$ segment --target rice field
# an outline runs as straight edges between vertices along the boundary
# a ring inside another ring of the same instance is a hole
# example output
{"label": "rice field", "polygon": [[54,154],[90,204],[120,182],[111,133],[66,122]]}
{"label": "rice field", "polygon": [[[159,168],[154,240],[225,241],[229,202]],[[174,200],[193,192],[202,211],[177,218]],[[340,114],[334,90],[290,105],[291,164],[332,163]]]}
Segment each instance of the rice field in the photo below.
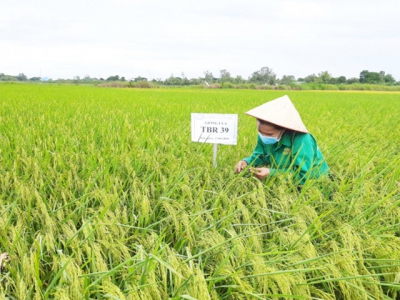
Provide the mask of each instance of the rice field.
{"label": "rice field", "polygon": [[[0,84],[0,253],[7,252],[11,259],[0,272],[0,299],[315,299],[400,299],[400,92],[286,91],[171,89],[115,89],[84,86]],[[335,179],[309,180],[299,192],[285,174],[259,181],[247,173],[235,174],[233,168],[237,161],[251,153],[256,142],[255,120],[243,114],[247,110],[286,94],[290,96],[310,132],[315,136]],[[191,143],[190,116],[191,112],[239,114],[238,144],[234,146],[219,145],[217,169],[213,167],[211,144]]]}

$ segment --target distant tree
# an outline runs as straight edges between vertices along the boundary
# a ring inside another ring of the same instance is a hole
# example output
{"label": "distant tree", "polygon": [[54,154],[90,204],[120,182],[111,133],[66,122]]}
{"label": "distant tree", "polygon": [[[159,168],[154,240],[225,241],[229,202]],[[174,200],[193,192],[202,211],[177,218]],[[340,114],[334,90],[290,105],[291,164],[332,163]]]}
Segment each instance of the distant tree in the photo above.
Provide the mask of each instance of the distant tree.
{"label": "distant tree", "polygon": [[200,78],[192,78],[189,80],[189,84],[194,85],[198,85],[202,83],[204,81]]}
{"label": "distant tree", "polygon": [[36,81],[41,81],[41,77],[32,77],[28,79],[30,80],[28,81],[38,82]]}
{"label": "distant tree", "polygon": [[268,84],[272,85],[276,83],[276,75],[273,71],[273,70],[267,67],[263,67],[258,71],[253,72],[249,79],[250,83],[251,82],[262,84]]}
{"label": "distant tree", "polygon": [[346,77],[345,76],[341,76],[337,78],[337,83],[340,84],[346,83]]}
{"label": "distant tree", "polygon": [[94,77],[93,78],[88,75],[85,75],[84,77],[80,79],[80,82],[88,84],[95,83],[99,81],[100,80],[102,79],[98,79]]}
{"label": "distant tree", "polygon": [[374,72],[367,72],[369,73],[365,74],[364,81],[364,83],[377,84],[381,83],[383,82],[383,78],[381,77],[380,73]]}
{"label": "distant tree", "polygon": [[135,78],[132,80],[135,82],[145,81],[148,81],[147,78],[139,76]]}
{"label": "distant tree", "polygon": [[361,83],[365,83],[365,79],[366,75],[370,72],[367,70],[362,70],[364,71],[360,72],[359,81]]}
{"label": "distant tree", "polygon": [[323,71],[318,74],[319,81],[326,84],[329,83],[332,77],[331,74],[327,71]]}
{"label": "distant tree", "polygon": [[224,70],[220,70],[221,82],[222,86],[223,86],[225,82],[231,82],[232,80],[232,78],[230,72],[228,72],[225,68]]}
{"label": "distant tree", "polygon": [[238,75],[233,79],[233,82],[236,84],[244,84],[246,81],[242,76]]}
{"label": "distant tree", "polygon": [[297,81],[300,82],[304,82],[306,80],[303,78],[298,78]]}
{"label": "distant tree", "polygon": [[278,81],[282,84],[288,85],[296,81],[295,76],[291,75],[283,75],[282,79]]}
{"label": "distant tree", "polygon": [[79,84],[81,80],[80,77],[81,76],[75,76],[73,79],[73,83],[75,84]]}
{"label": "distant tree", "polygon": [[347,85],[348,84],[359,83],[359,81],[360,83],[359,78],[358,78],[352,77],[354,78],[350,78],[346,80]]}
{"label": "distant tree", "polygon": [[185,76],[184,72],[181,73],[182,83],[180,84],[185,85],[189,85],[190,83],[190,82],[186,76]]}
{"label": "distant tree", "polygon": [[120,81],[124,81],[122,82],[126,81],[125,77],[121,77],[120,80]]}
{"label": "distant tree", "polygon": [[306,76],[304,79],[305,82],[308,83],[314,83],[318,81],[318,77],[314,74],[313,74]]}
{"label": "distant tree", "polygon": [[328,83],[331,84],[337,84],[337,81],[338,79],[334,77],[332,77],[330,78]]}
{"label": "distant tree", "polygon": [[183,84],[183,81],[181,77],[174,77],[174,76],[172,73],[171,76],[164,81],[164,83],[165,85],[178,86]]}
{"label": "distant tree", "polygon": [[106,81],[119,81],[120,77],[119,79],[119,75],[114,75],[116,76],[111,76],[106,79]]}
{"label": "distant tree", "polygon": [[391,74],[388,74],[384,76],[383,79],[385,83],[391,85],[395,83],[395,79],[394,78]]}
{"label": "distant tree", "polygon": [[16,81],[18,80],[17,77],[9,75],[7,75],[3,73],[4,74],[0,76],[0,81]]}
{"label": "distant tree", "polygon": [[205,78],[204,76],[204,80],[208,82],[208,83],[212,83],[214,80],[215,79],[212,73],[213,72],[209,72],[208,70],[204,72]]}
{"label": "distant tree", "polygon": [[17,76],[16,77],[18,81],[26,81],[28,80],[27,76],[23,73],[21,73]]}
{"label": "distant tree", "polygon": [[[150,81],[156,84],[160,85],[164,84],[164,80],[160,78],[154,78]],[[131,79],[131,81],[133,81],[136,79]],[[145,78],[146,80],[144,81],[147,81],[147,78]]]}

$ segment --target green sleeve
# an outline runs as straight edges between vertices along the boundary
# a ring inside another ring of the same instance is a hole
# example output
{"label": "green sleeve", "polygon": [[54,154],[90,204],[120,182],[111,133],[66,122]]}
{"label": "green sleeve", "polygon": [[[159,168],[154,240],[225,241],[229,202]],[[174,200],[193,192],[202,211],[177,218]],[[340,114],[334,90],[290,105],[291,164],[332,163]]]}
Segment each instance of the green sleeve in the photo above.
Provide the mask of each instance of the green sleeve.
{"label": "green sleeve", "polygon": [[247,162],[248,165],[252,164],[253,165],[257,167],[258,166],[269,163],[268,155],[265,154],[263,145],[259,137],[258,136],[257,144],[251,156],[242,159],[242,160]]}
{"label": "green sleeve", "polygon": [[317,178],[321,175],[325,174],[329,174],[329,168],[324,159],[317,145],[317,143],[313,136],[310,134],[297,133],[292,141],[292,146],[291,165],[290,169],[278,169],[270,168],[270,177],[279,173],[289,173],[293,174],[295,180],[300,184],[304,184],[307,178]]}
{"label": "green sleeve", "polygon": [[315,139],[313,138],[311,134],[300,134],[295,137],[292,147],[292,154],[293,160],[292,162],[293,170],[295,174],[295,178],[300,181],[302,185],[306,179],[309,172],[312,168],[314,164],[314,159],[316,156],[317,147]]}

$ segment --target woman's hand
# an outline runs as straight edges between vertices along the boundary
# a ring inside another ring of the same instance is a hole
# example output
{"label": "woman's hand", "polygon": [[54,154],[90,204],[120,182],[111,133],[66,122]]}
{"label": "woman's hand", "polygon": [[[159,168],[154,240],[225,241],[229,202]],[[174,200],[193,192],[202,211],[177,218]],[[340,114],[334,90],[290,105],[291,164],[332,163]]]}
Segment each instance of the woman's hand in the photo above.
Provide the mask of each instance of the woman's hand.
{"label": "woman's hand", "polygon": [[245,161],[242,160],[238,162],[235,167],[235,172],[238,173],[239,173],[248,165],[246,161]]}
{"label": "woman's hand", "polygon": [[261,179],[265,178],[266,177],[270,174],[270,169],[268,168],[250,168],[250,172],[252,172],[256,178]]}

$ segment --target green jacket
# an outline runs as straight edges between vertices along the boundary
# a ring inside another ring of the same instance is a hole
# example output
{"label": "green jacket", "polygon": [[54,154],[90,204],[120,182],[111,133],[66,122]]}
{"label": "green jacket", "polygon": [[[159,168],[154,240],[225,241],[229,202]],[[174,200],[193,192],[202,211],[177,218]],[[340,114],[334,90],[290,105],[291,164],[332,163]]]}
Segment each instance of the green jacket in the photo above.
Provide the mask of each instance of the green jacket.
{"label": "green jacket", "polygon": [[250,165],[257,167],[264,165],[270,167],[270,175],[274,175],[278,172],[286,172],[288,171],[293,174],[294,178],[299,184],[303,184],[307,178],[319,178],[320,176],[329,174],[329,168],[314,138],[311,134],[286,130],[278,143],[270,145],[264,144],[258,135],[258,141],[252,155],[243,159],[245,161]]}

